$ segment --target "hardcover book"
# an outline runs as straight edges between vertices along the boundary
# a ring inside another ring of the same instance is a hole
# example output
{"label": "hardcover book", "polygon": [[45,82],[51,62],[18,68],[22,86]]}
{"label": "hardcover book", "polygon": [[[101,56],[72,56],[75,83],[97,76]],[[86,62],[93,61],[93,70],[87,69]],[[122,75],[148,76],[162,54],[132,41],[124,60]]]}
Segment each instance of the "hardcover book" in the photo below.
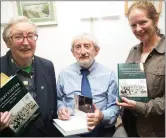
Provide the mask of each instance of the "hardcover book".
{"label": "hardcover book", "polygon": [[76,95],[75,93],[74,98],[74,116],[70,116],[70,119],[68,120],[53,119],[53,123],[61,133],[65,136],[69,136],[76,135],[80,134],[87,133],[89,132],[87,126],[87,117],[86,113],[91,113],[95,111],[93,109],[92,98],[87,97],[80,95]]}
{"label": "hardcover book", "polygon": [[144,67],[142,63],[137,63],[139,64],[133,63],[135,64],[129,63],[121,63],[119,64],[118,65],[118,83],[119,95],[119,99],[120,103],[122,101],[121,97],[125,97],[129,99],[135,100],[136,101],[147,102],[149,98],[148,97],[147,87],[146,78],[144,70]]}
{"label": "hardcover book", "polygon": [[65,136],[69,136],[76,135],[80,134],[87,133],[89,132],[87,126],[87,124],[86,113],[85,113],[81,111],[76,109],[75,112],[74,116],[70,116],[70,119],[68,120],[53,119],[53,123],[58,130]]}
{"label": "hardcover book", "polygon": [[2,73],[1,74],[1,80],[0,97],[0,112],[2,112],[9,111],[11,114],[11,120],[9,126],[12,131],[17,135],[21,134],[21,132],[23,132],[25,127],[27,126],[29,122],[38,116],[39,112],[39,107],[38,105],[27,90],[26,90],[24,85],[23,84],[16,75],[13,76],[9,78],[9,77]]}

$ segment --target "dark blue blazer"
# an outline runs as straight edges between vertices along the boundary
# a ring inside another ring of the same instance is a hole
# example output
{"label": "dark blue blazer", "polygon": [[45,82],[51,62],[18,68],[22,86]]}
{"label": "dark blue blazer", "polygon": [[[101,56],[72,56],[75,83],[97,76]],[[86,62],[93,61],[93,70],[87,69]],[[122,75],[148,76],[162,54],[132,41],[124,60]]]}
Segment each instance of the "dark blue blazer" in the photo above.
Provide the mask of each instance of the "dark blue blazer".
{"label": "dark blue blazer", "polygon": [[[21,136],[34,136],[32,137],[39,136],[61,136],[61,135],[57,129],[53,126],[52,121],[53,118],[57,118],[57,100],[56,81],[54,67],[52,62],[46,59],[40,57],[34,56],[35,76],[35,89],[37,96],[37,102],[40,108],[40,112],[41,112],[40,116],[34,121],[33,121]],[[16,70],[11,70],[10,64],[9,60],[11,60],[9,56],[9,55],[10,50],[6,55],[0,58],[1,66],[1,72],[2,72],[9,76],[14,75],[16,72]],[[4,136],[9,135],[9,130],[7,129],[3,131],[2,131],[1,135]],[[5,131],[7,131],[7,135],[6,133]]]}

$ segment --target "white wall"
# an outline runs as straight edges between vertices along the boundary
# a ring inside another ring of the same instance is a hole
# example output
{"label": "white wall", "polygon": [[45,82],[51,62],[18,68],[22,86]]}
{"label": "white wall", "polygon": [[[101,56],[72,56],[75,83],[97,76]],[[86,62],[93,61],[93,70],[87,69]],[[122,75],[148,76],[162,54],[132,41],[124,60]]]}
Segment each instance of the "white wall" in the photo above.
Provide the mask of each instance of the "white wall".
{"label": "white wall", "polygon": [[[125,62],[125,60],[131,47],[139,42],[134,36],[131,31],[130,27],[129,27],[127,19],[124,14],[124,1],[88,1],[56,1],[56,14],[58,22],[58,25],[49,26],[39,26],[39,37],[37,42],[37,46],[36,55],[44,57],[51,60],[54,64],[56,72],[57,77],[61,69],[74,62],[75,60],[70,51],[72,37],[77,33],[82,31],[86,32],[90,32],[90,23],[87,21],[82,21],[81,18],[93,16],[110,16],[116,18],[111,18],[107,20],[99,20],[94,22],[93,27],[93,32],[99,40],[100,45],[101,49],[99,55],[96,57],[97,61],[115,70],[116,72],[116,67],[118,62]],[[2,23],[6,22],[11,17],[17,15],[15,2],[6,2],[2,1],[1,4],[1,17]],[[162,33],[164,33],[165,27],[165,3],[163,3],[162,11],[163,11],[160,17],[159,23],[159,27],[161,28]],[[4,55],[8,49],[6,47],[3,41],[1,41],[1,55]],[[1,26],[1,33],[3,29],[3,26]]]}

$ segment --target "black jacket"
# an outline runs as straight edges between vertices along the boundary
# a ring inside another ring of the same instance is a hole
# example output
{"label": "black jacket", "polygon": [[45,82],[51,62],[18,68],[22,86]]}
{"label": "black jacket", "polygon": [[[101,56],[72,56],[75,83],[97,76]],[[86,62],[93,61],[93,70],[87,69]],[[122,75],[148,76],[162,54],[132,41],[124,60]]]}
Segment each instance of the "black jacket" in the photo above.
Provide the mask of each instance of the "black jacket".
{"label": "black jacket", "polygon": [[[52,121],[53,118],[57,118],[57,113],[56,115],[57,109],[57,96],[56,85],[56,81],[53,63],[50,61],[40,57],[34,56],[35,77],[35,89],[37,96],[37,102],[40,108],[40,111],[41,113],[39,117],[29,125],[28,126],[25,131],[21,136],[25,136],[26,137],[30,136],[34,137],[50,136],[61,136],[61,135],[57,129],[53,126]],[[10,63],[11,60],[9,55],[10,53],[10,51],[8,51],[6,55],[0,58],[1,68],[1,72],[2,72],[9,76],[14,75],[16,72],[16,70],[11,70]],[[1,132],[1,136],[11,136],[13,135],[11,131],[8,129],[6,129]]]}

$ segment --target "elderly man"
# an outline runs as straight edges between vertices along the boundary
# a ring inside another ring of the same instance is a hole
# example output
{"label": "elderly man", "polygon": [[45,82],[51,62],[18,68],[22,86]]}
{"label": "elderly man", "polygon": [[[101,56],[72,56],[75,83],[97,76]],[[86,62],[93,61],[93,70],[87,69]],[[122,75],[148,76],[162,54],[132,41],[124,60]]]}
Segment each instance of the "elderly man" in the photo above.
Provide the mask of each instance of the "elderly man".
{"label": "elderly man", "polygon": [[[37,118],[27,125],[23,132],[20,136],[24,136],[27,137],[31,136],[35,137],[50,136],[61,136],[54,126],[52,124],[52,119],[57,117],[56,112],[57,114],[57,102],[56,98],[57,94],[56,89],[56,83],[55,76],[54,67],[51,61],[38,57],[34,55],[36,48],[36,43],[38,36],[36,26],[27,18],[22,16],[18,17],[12,19],[4,28],[3,33],[3,38],[8,48],[10,49],[5,56],[1,57],[1,72],[2,72],[9,76],[14,75],[19,69],[18,76],[20,80],[26,82],[25,87],[30,93],[38,104],[40,108],[40,114]],[[0,112],[0,124],[1,136],[15,136],[9,128],[9,124],[11,117],[11,113],[7,111],[5,112]]]}
{"label": "elderly man", "polygon": [[[95,57],[96,57],[100,49],[95,38],[89,34],[84,33],[77,36],[73,39],[71,51],[74,57],[76,58],[77,62],[71,65],[60,73],[57,84],[58,100],[58,118],[64,120],[68,120],[73,113],[73,107],[74,101],[73,103],[74,94],[81,94],[92,98],[93,100],[95,112],[93,113],[87,113],[87,119],[88,129],[91,131],[87,134],[80,135],[82,136],[112,136],[115,131],[115,125],[117,117],[119,114],[119,107],[115,103],[118,93],[117,85],[114,73],[100,64],[95,61]],[[108,133],[109,131],[109,135],[107,135]]]}

